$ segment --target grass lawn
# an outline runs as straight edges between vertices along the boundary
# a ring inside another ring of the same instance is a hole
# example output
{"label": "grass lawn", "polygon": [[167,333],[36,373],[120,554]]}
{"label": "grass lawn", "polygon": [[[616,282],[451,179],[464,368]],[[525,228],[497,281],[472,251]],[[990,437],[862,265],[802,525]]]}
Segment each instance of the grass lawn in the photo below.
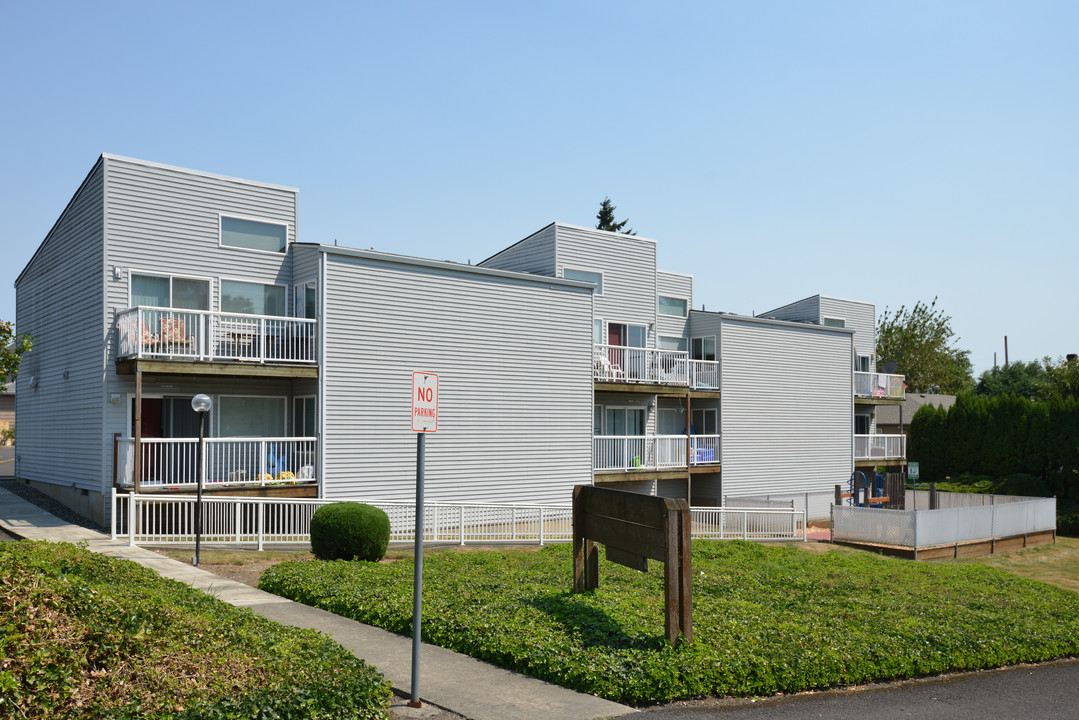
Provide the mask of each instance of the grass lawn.
{"label": "grass lawn", "polygon": [[201,720],[230,719],[283,720],[384,718],[389,701],[389,685],[377,671],[328,638],[317,633],[282,626],[214,598],[129,561],[112,558],[63,544],[22,541],[0,544],[0,720],[74,718]]}
{"label": "grass lawn", "polygon": [[1013,553],[988,556],[966,561],[949,561],[953,562],[974,562],[995,568],[1024,577],[1038,580],[1071,590],[1079,593],[1079,538],[1065,537],[1058,537],[1055,544],[1045,545]]}
{"label": "grass lawn", "polygon": [[[560,684],[622,702],[653,703],[688,697],[770,694],[1079,655],[1079,594],[1036,582],[982,563],[917,563],[820,545],[782,547],[738,542],[694,541],[694,643],[673,647],[664,640],[661,565],[644,575],[601,560],[601,587],[593,593],[571,595],[571,549],[563,544],[529,552],[436,552],[425,558],[424,640]],[[408,559],[390,564],[282,562],[265,571],[260,587],[404,635],[410,634],[412,562]]]}

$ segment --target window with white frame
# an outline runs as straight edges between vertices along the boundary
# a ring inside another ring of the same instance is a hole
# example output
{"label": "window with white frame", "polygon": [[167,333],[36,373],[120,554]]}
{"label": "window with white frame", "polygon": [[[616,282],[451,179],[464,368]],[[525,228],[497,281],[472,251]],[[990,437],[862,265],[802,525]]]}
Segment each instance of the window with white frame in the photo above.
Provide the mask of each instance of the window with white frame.
{"label": "window with white frame", "polygon": [[712,361],[716,361],[716,340],[715,336],[703,336],[691,338],[691,359]]}
{"label": "window with white frame", "polygon": [[160,307],[195,310],[209,310],[210,284],[208,280],[164,275],[141,274],[132,272],[130,276],[131,280],[131,306]]}
{"label": "window with white frame", "polygon": [[287,247],[287,225],[225,216],[221,216],[220,225],[220,244],[225,246],[284,253]]}
{"label": "window with white frame", "polygon": [[293,422],[293,437],[313,437],[317,436],[316,419],[316,404],[314,396],[294,397]]}
{"label": "window with white frame", "polygon": [[840,318],[835,318],[823,317],[823,325],[827,327],[841,328],[845,328],[845,320]]}
{"label": "window with white frame", "polygon": [[595,284],[594,294],[602,294],[603,290],[603,274],[600,272],[590,271],[582,269],[563,267],[563,278],[573,280],[588,282]]}
{"label": "window with white frame", "polygon": [[658,336],[658,349],[665,350],[685,352],[687,349],[687,341],[685,337],[663,336]]}
{"label": "window with white frame", "polygon": [[280,437],[285,434],[286,422],[286,397],[226,396],[220,396],[215,407],[220,437]]}
{"label": "window with white frame", "polygon": [[294,314],[296,318],[315,319],[317,316],[317,296],[315,283],[305,283],[307,284],[296,285],[294,289]]}
{"label": "window with white frame", "polygon": [[600,345],[605,344],[603,319],[594,319],[594,327],[593,340],[594,344]]}
{"label": "window with white frame", "polygon": [[686,299],[663,296],[658,296],[658,310],[659,314],[663,315],[681,317],[686,317],[688,312],[688,302]]}
{"label": "window with white frame", "polygon": [[282,286],[247,282],[232,280],[221,280],[221,312],[277,316],[286,316],[286,288]]}
{"label": "window with white frame", "polygon": [[856,372],[870,372],[871,356],[859,355],[856,358]]}

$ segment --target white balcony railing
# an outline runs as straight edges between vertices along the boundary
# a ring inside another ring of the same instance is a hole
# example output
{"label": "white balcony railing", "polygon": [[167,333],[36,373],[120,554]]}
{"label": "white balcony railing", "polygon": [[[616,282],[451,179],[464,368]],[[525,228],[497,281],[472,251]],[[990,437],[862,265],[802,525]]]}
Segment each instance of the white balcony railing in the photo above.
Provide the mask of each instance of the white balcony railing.
{"label": "white balcony railing", "polygon": [[719,365],[717,361],[691,360],[685,351],[677,351],[598,344],[594,346],[594,379],[606,382],[618,382],[675,385],[704,389],[719,389]]}
{"label": "white balcony railing", "polygon": [[[282,438],[206,438],[205,443],[205,456],[202,469],[203,486],[244,485],[274,485],[317,482],[317,438]],[[197,482],[197,456],[199,439],[195,438],[142,438],[140,488],[194,488]],[[132,486],[135,463],[134,438],[117,439],[117,484],[126,487]]]}
{"label": "white balcony railing", "polygon": [[871,435],[854,435],[854,456],[856,460],[889,460],[904,459],[906,455],[906,436],[900,435],[869,434]]}
{"label": "white balcony railing", "polygon": [[693,465],[718,464],[720,460],[720,435],[665,435],[661,436],[594,436],[593,441],[593,469],[599,471],[661,470],[687,468],[687,440],[689,444],[689,463]]}
{"label": "white balcony railing", "polygon": [[137,307],[120,312],[117,317],[117,358],[160,358],[216,361],[221,360],[250,361],[264,363],[317,363],[317,321],[308,319],[148,307]]}
{"label": "white balcony railing", "polygon": [[881,373],[854,372],[854,393],[855,397],[903,400],[905,396],[904,381],[906,376]]}

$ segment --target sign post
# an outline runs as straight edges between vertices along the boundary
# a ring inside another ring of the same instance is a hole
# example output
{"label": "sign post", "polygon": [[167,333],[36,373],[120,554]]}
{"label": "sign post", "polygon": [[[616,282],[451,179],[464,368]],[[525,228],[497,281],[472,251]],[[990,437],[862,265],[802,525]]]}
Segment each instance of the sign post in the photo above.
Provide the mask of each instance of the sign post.
{"label": "sign post", "polygon": [[413,634],[412,647],[411,688],[409,707],[419,708],[423,706],[419,696],[421,629],[424,514],[425,433],[437,431],[438,397],[438,374],[414,371],[412,384],[411,429],[417,433],[417,460],[416,483],[414,562]]}

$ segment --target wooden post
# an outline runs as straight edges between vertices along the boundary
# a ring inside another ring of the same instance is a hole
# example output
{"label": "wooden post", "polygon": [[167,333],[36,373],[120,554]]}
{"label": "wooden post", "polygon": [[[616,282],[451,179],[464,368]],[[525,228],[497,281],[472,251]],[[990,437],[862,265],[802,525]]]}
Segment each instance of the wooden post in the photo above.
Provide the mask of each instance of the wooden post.
{"label": "wooden post", "polygon": [[937,495],[936,484],[935,482],[930,483],[929,496],[929,500],[930,508],[928,509],[934,510],[939,508],[939,500]]}
{"label": "wooden post", "polygon": [[842,493],[840,484],[836,484],[834,492],[835,492],[834,504],[839,507],[842,503]]}
{"label": "wooden post", "polygon": [[134,454],[133,485],[134,493],[138,495],[140,491],[142,460],[142,431],[141,424],[142,416],[141,412],[142,392],[142,369],[136,365],[135,391],[134,428]]}
{"label": "wooden post", "polygon": [[574,575],[574,592],[584,592],[598,587],[598,553],[594,541],[584,538],[584,516],[585,512],[584,503],[580,501],[580,496],[585,486],[575,486],[573,493],[573,510],[572,521],[573,525]]}

